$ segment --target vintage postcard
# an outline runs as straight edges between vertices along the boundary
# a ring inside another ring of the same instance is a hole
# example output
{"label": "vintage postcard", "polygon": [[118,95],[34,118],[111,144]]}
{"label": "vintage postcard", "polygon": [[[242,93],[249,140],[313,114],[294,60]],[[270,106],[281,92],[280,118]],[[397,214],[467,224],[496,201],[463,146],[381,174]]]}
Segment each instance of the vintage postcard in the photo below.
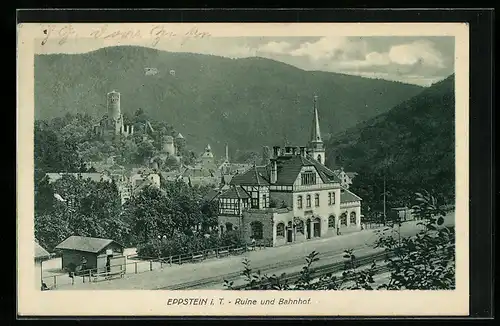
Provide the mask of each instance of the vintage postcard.
{"label": "vintage postcard", "polygon": [[18,170],[18,310],[20,315],[206,316],[210,315],[287,316],[467,315],[469,307],[468,218],[468,119],[469,33],[467,24],[435,23],[278,24],[218,23],[190,23],[18,24]]}

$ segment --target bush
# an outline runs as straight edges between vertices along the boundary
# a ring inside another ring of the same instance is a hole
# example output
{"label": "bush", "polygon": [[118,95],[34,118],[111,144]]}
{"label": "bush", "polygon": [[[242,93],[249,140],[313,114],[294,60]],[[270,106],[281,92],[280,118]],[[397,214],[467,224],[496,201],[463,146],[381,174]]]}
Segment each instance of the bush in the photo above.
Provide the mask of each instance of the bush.
{"label": "bush", "polygon": [[209,249],[214,249],[218,247],[229,246],[239,246],[245,244],[237,231],[229,231],[220,237],[216,234],[212,234],[208,237],[203,234],[185,235],[187,234],[179,233],[175,234],[172,238],[159,240],[159,239],[149,241],[138,245],[137,248],[138,255],[145,258],[161,257],[165,257],[188,254],[198,252]]}
{"label": "bush", "polygon": [[219,244],[221,246],[244,246],[245,242],[238,231],[229,231],[225,233],[224,233],[220,239]]}

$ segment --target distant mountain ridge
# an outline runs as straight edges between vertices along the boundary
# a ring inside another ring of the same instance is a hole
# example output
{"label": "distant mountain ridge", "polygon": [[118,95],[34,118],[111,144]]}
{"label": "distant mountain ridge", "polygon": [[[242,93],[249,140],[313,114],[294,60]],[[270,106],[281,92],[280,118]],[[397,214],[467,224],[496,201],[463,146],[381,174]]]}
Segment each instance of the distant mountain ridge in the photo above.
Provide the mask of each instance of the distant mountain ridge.
{"label": "distant mountain ridge", "polygon": [[84,54],[61,54],[39,55],[35,56],[35,119],[43,119],[61,116],[67,112],[76,113],[88,113],[95,117],[99,117],[106,113],[106,93],[113,90],[120,92],[122,112],[130,115],[142,107],[151,118],[168,122],[183,134],[190,145],[201,151],[209,142],[217,155],[222,155],[227,142],[231,154],[238,149],[259,151],[263,145],[281,144],[284,140],[294,144],[303,144],[308,141],[312,116],[312,99],[314,94],[319,95],[319,109],[321,128],[324,134],[328,132],[337,133],[382,113],[422,91],[422,87],[395,82],[318,71],[308,72],[280,62],[262,58],[231,59],[209,55],[167,52],[149,48],[130,46],[104,48]]}

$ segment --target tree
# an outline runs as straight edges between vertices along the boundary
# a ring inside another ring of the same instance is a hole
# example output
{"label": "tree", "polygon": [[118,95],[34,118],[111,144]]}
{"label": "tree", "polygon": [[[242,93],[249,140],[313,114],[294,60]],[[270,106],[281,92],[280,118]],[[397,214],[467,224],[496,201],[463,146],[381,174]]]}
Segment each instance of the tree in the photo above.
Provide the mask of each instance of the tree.
{"label": "tree", "polygon": [[143,162],[150,159],[154,155],[156,150],[155,149],[152,143],[148,140],[142,140],[141,142],[137,144],[137,162]]}
{"label": "tree", "polygon": [[203,201],[201,205],[202,220],[201,223],[201,230],[205,232],[211,228],[216,227],[218,223],[218,205],[216,201]]}
{"label": "tree", "polygon": [[[37,239],[51,248],[56,245],[70,235],[110,238],[123,243],[129,231],[128,227],[121,218],[121,202],[115,184],[107,181],[97,182],[90,180],[78,179],[71,175],[63,175],[63,177],[52,184],[41,184],[37,195],[35,211],[35,234]],[[56,194],[59,199],[54,199]]]}
{"label": "tree", "polygon": [[154,187],[146,187],[124,204],[124,219],[129,225],[132,233],[130,241],[136,244],[144,241],[144,243],[163,235],[170,237],[174,234],[175,229],[174,218],[174,212],[172,208],[172,199],[166,196],[165,192]]}

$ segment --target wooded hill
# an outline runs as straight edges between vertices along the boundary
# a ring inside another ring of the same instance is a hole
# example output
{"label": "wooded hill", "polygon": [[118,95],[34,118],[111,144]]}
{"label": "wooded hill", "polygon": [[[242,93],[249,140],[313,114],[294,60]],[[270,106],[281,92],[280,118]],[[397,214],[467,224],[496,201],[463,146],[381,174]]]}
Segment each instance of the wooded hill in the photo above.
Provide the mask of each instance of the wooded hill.
{"label": "wooded hill", "polygon": [[348,170],[360,173],[353,188],[355,192],[366,200],[380,203],[383,185],[383,175],[386,175],[387,188],[396,204],[406,204],[415,191],[426,189],[440,195],[444,201],[454,199],[455,183],[455,99],[454,74],[446,79],[433,85],[414,97],[396,106],[389,111],[331,138],[327,145],[327,164],[333,167],[344,167]]}
{"label": "wooded hill", "polygon": [[[167,52],[149,48],[130,46],[104,48],[84,54],[61,54],[39,55],[35,56],[35,116],[38,120],[62,116],[66,113],[88,113],[97,118],[106,113],[106,93],[113,90],[121,92],[121,112],[132,115],[140,107],[154,120],[163,121],[173,126],[186,137],[189,144],[200,151],[209,142],[217,155],[223,155],[225,143],[229,144],[231,156],[237,150],[260,150],[263,145],[282,144],[284,140],[300,145],[308,141],[312,116],[312,99],[315,92],[319,97],[319,111],[322,130],[326,138],[328,132],[337,133],[384,112],[422,91],[422,87],[395,82],[331,73],[305,71],[283,63],[262,58],[232,59],[208,55]],[[144,68],[157,68],[158,74],[147,75]]]}

